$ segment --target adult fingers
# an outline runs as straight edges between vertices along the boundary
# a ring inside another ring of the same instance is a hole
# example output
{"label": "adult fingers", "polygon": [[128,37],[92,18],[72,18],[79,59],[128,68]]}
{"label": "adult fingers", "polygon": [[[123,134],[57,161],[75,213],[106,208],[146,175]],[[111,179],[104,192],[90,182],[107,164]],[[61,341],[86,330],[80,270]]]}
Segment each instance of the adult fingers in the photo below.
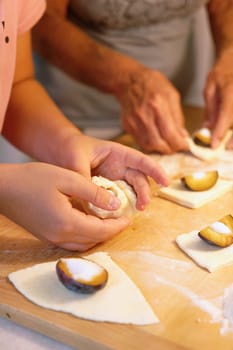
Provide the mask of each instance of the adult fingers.
{"label": "adult fingers", "polygon": [[213,80],[212,75],[210,75],[207,80],[207,83],[204,91],[205,105],[205,121],[204,123],[206,127],[212,128],[214,125],[216,121],[218,112],[218,107],[217,88],[215,83]]}
{"label": "adult fingers", "polygon": [[231,126],[232,124],[233,104],[231,96],[232,94],[230,90],[225,89],[222,93],[222,99],[221,103],[219,107],[219,112],[218,114],[216,123],[212,131],[212,147],[217,147],[219,143],[220,143],[226,132]]}
{"label": "adult fingers", "polygon": [[231,137],[231,138],[228,142],[226,146],[226,148],[230,150],[233,149],[233,137]]}
{"label": "adult fingers", "polygon": [[[185,132],[183,126],[182,117],[180,114],[179,107],[177,106],[172,108],[170,104],[166,101],[161,101],[160,106],[155,113],[156,122],[159,128],[160,134],[164,140],[168,143],[173,152],[188,149],[188,147],[185,136]],[[174,114],[174,110],[176,114]],[[175,119],[178,118],[178,122],[177,119]]]}
{"label": "adult fingers", "polygon": [[151,112],[143,110],[138,112],[133,115],[124,117],[124,128],[128,133],[132,134],[139,145],[144,151],[148,152],[152,152],[154,151],[166,154],[172,153],[170,147],[165,140],[163,140],[157,129],[157,127],[154,122],[152,114],[150,118]]}

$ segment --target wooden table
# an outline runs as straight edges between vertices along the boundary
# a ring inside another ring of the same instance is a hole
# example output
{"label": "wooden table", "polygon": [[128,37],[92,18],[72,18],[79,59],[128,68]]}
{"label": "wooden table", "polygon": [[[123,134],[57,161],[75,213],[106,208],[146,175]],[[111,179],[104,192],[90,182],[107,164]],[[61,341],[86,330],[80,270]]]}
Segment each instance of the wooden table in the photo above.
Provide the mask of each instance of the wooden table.
{"label": "wooden table", "polygon": [[[96,251],[106,251],[128,274],[141,290],[161,321],[158,325],[138,326],[102,323],[97,323],[76,318],[67,314],[55,312],[41,308],[31,303],[18,293],[8,281],[6,276],[12,271],[41,262],[55,260],[62,256],[67,256],[71,253],[39,241],[27,232],[4,217],[0,216],[0,315],[20,324],[79,349],[119,349],[123,350],[142,349],[208,349],[215,350],[220,349],[229,350],[233,348],[233,333],[220,335],[220,323],[212,323],[210,314],[193,303],[192,297],[198,296],[207,300],[211,300],[222,294],[224,289],[233,282],[233,265],[221,269],[214,273],[210,273],[199,267],[180,250],[175,243],[175,239],[178,234],[192,230],[217,219],[222,216],[229,213],[233,214],[233,193],[229,193],[220,199],[198,209],[188,209],[154,196],[151,202],[143,213],[137,214],[131,226],[109,241],[92,249],[90,253]],[[203,114],[199,109],[189,108],[186,112],[190,130],[201,121]],[[195,118],[194,125],[190,117]]]}

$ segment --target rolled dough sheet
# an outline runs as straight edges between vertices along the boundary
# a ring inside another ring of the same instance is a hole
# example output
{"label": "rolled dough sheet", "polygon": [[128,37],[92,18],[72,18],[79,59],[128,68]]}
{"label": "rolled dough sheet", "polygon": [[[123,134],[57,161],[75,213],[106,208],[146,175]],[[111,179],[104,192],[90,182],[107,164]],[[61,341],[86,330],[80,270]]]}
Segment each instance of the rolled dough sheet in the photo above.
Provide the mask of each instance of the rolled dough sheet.
{"label": "rolled dough sheet", "polygon": [[31,267],[10,273],[8,277],[18,291],[31,301],[39,306],[53,310],[65,312],[81,318],[96,321],[142,325],[149,324],[158,323],[159,320],[141,292],[123,270],[122,271],[114,261],[105,252],[100,252],[85,256],[89,259],[105,267],[109,274],[108,282],[104,288],[91,295],[80,294],[69,290],[60,283],[57,277],[55,269],[56,262],[49,262],[35,265]]}
{"label": "rolled dough sheet", "polygon": [[226,147],[227,142],[229,141],[232,135],[232,130],[229,130],[226,134],[224,138],[217,148],[214,149],[210,148],[203,147],[196,144],[194,142],[191,137],[188,137],[187,140],[189,147],[191,153],[198,158],[203,160],[210,161],[218,159],[220,159],[223,154],[224,154]]}
{"label": "rolled dough sheet", "polygon": [[173,180],[168,187],[164,187],[158,190],[158,195],[163,198],[170,200],[176,203],[189,208],[197,208],[211,201],[216,199],[229,191],[233,189],[233,182],[228,180],[224,180],[219,178],[215,186],[208,190],[204,191],[199,191],[197,192],[186,189],[179,179]]}
{"label": "rolled dough sheet", "polygon": [[181,249],[200,266],[206,269],[210,272],[212,272],[222,267],[233,263],[233,245],[225,248],[216,247],[209,244],[202,240],[198,235],[198,231],[192,231],[189,233],[180,234],[176,239],[176,242]]}

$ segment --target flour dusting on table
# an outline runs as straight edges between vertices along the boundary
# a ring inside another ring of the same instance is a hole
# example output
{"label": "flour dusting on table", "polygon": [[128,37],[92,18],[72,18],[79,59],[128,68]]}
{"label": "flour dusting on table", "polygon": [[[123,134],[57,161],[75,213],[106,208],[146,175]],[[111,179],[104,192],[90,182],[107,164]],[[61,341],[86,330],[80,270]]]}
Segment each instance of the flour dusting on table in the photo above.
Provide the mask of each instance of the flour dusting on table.
{"label": "flour dusting on table", "polygon": [[221,330],[221,334],[225,334],[229,332],[233,332],[233,284],[224,290],[223,300],[222,301],[223,318]]}
{"label": "flour dusting on table", "polygon": [[[210,319],[208,322],[213,323],[219,323],[219,331],[221,335],[223,335],[229,332],[233,332],[233,284],[223,290],[222,288],[216,289],[216,296],[214,297],[210,295],[210,290],[214,289],[214,284],[211,284],[208,280],[206,285],[203,285],[203,293],[193,289],[191,281],[192,279],[193,265],[189,262],[184,261],[168,257],[145,251],[125,251],[114,253],[114,255],[130,268],[131,266],[133,270],[129,272],[137,271],[137,277],[141,284],[147,287],[144,289],[159,291],[159,285],[175,290],[181,295],[189,300],[193,305],[197,307],[205,313],[209,315]],[[159,306],[168,297],[163,294],[155,293],[155,300],[149,301]],[[207,322],[198,317],[197,322]],[[185,280],[185,276],[189,275],[189,281]],[[200,271],[201,276],[207,272]],[[166,293],[165,289],[162,293]],[[166,291],[168,292],[170,297],[170,291]]]}

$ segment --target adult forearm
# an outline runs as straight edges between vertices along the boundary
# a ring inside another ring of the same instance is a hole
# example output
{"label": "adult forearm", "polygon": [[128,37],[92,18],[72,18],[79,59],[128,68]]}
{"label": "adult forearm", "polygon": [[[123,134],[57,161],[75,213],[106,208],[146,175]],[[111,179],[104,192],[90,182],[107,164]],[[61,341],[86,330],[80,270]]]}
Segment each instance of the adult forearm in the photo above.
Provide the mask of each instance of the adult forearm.
{"label": "adult forearm", "polygon": [[28,79],[28,80],[20,82],[14,85],[5,119],[3,130],[3,134],[11,143],[24,152],[39,160],[56,164],[60,164],[59,153],[59,148],[62,151],[63,144],[65,144],[65,140],[73,134],[81,132],[69,122],[62,114],[55,104],[54,104],[45,91],[34,79]]}
{"label": "adult forearm", "polygon": [[35,50],[47,60],[59,68],[74,79],[95,87],[107,93],[111,93],[115,94],[127,83],[134,71],[140,64],[129,57],[115,51],[101,44],[94,40],[70,21],[66,18],[62,18],[53,13],[46,13],[39,23],[33,30],[33,45]]}
{"label": "adult forearm", "polygon": [[214,39],[216,46],[216,52],[218,56],[222,54],[222,52],[230,48],[233,48],[233,0],[211,0],[208,4],[208,9],[211,27]]}

